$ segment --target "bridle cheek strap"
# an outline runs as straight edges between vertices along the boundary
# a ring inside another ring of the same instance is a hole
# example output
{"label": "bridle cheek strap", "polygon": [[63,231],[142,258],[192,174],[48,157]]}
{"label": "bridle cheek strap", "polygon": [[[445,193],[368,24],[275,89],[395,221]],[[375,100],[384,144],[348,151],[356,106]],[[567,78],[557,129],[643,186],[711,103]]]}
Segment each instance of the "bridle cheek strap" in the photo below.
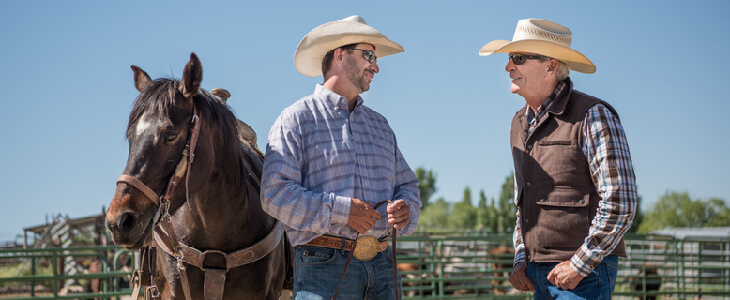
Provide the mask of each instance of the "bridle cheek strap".
{"label": "bridle cheek strap", "polygon": [[[194,156],[195,149],[199,135],[201,123],[197,106],[194,106],[193,115],[191,122],[190,135],[187,145],[183,151],[182,156],[175,169],[174,173],[169,180],[164,195],[161,197],[137,178],[127,174],[123,174],[117,179],[117,184],[124,183],[133,187],[140,191],[152,202],[159,207],[161,198],[166,201],[172,197],[176,187],[181,178],[185,176],[187,171],[186,186],[189,179],[190,164],[192,164]],[[186,198],[188,193],[187,186],[186,188]]]}

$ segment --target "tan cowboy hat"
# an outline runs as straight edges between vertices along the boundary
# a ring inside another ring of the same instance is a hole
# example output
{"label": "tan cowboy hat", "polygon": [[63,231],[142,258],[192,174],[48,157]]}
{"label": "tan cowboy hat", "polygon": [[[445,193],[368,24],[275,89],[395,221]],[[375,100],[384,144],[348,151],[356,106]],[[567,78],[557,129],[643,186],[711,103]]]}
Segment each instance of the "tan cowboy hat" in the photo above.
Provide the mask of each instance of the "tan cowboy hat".
{"label": "tan cowboy hat", "polygon": [[584,73],[594,73],[596,69],[595,65],[585,56],[579,52],[570,48],[572,37],[572,33],[568,28],[549,20],[533,19],[519,20],[511,42],[506,40],[496,40],[489,43],[482,47],[479,51],[479,55],[486,56],[495,53],[525,52],[534,53],[554,58],[566,64],[569,69]]}
{"label": "tan cowboy hat", "polygon": [[372,44],[375,48],[375,54],[379,58],[404,51],[402,46],[390,40],[372,27],[366,24],[365,20],[359,16],[355,15],[344,19],[327,23],[319,26],[314,29],[301,40],[297,48],[295,55],[295,65],[298,71],[305,76],[314,77],[322,75],[321,65],[324,57],[329,51],[345,45],[360,43],[365,43]]}

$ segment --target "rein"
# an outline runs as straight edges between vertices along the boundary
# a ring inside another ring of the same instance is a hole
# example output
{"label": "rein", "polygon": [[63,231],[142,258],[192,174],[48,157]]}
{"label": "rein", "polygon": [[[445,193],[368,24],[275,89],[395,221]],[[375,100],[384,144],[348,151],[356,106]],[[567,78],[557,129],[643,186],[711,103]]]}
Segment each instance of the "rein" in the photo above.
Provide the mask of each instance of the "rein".
{"label": "rein", "polygon": [[[392,254],[393,258],[392,262],[394,282],[394,286],[397,300],[401,300],[401,297],[398,285],[398,280],[396,252],[396,246],[397,230],[393,227],[390,234],[392,237],[391,241],[392,245]],[[347,270],[356,251],[358,239],[356,238],[353,243],[352,248],[345,263],[340,282],[332,300],[336,300],[341,288],[342,283],[344,280]],[[383,204],[391,202],[388,199],[383,201],[379,202],[373,206],[373,209],[376,209]]]}
{"label": "rein", "polygon": [[[194,154],[200,131],[200,120],[198,108],[193,102],[193,113],[189,137],[181,158],[168,182],[164,195],[158,196],[152,189],[135,177],[124,173],[118,179],[117,184],[123,183],[133,187],[142,192],[148,200],[154,203],[158,209],[153,219],[154,237],[150,244],[143,249],[141,266],[144,270],[135,270],[132,276],[132,282],[134,282],[133,297],[139,295],[140,286],[146,283],[144,276],[149,273],[149,286],[145,292],[153,299],[160,299],[160,294],[156,284],[156,248],[158,244],[165,252],[174,257],[186,299],[192,299],[185,263],[195,266],[205,272],[204,293],[206,299],[222,299],[226,273],[230,269],[256,261],[268,255],[280,242],[284,233],[284,228],[278,221],[264,239],[251,246],[228,253],[218,250],[208,250],[204,252],[179,242],[172,227],[172,218],[169,212],[171,199],[181,178],[186,176],[186,201],[189,201],[189,187],[190,171],[194,158]],[[226,262],[225,269],[206,267],[204,263],[207,255],[222,255]],[[144,271],[146,264],[149,271]]]}

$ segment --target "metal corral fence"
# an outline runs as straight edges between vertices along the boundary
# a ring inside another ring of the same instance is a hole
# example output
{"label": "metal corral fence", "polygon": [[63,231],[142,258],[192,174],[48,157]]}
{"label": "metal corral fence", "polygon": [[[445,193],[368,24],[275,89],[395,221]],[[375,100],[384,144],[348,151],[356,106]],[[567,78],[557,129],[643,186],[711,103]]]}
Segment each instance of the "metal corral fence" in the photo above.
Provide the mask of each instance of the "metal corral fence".
{"label": "metal corral fence", "polygon": [[[120,247],[114,246],[93,246],[85,247],[30,249],[0,249],[0,265],[6,273],[0,278],[0,299],[84,299],[91,298],[118,299],[122,296],[130,296],[129,280],[133,267],[136,252],[130,252]],[[78,267],[69,272],[69,268],[63,265],[68,265],[71,260]]]}
{"label": "metal corral fence", "polygon": [[[513,253],[510,234],[462,233],[419,233],[398,239],[398,260],[403,280],[404,299],[532,299],[531,294],[514,291],[507,280],[512,267]],[[629,259],[619,259],[619,272],[614,299],[730,299],[730,237],[705,237],[697,236],[678,239],[669,236],[647,235],[627,235],[625,239]],[[0,266],[19,266],[22,262],[26,275],[0,277],[0,299],[56,299],[97,298],[118,299],[131,293],[128,284],[128,277],[131,273],[130,262],[134,262],[133,254],[117,247],[56,248],[35,250],[0,250]],[[61,274],[59,266],[69,255],[82,265],[95,265],[101,267],[100,271]],[[96,285],[95,293],[85,289],[80,292],[70,287]]]}
{"label": "metal corral fence", "polygon": [[[521,293],[511,288],[507,278],[511,271],[514,252],[511,245],[511,234],[488,234],[472,233],[466,236],[463,232],[450,234],[418,233],[412,236],[399,238],[399,253],[398,260],[403,278],[405,299],[532,299],[531,293]],[[720,237],[707,237],[695,236],[676,239],[670,236],[646,235],[626,235],[625,240],[629,259],[619,259],[619,269],[614,299],[730,299],[730,236]]]}

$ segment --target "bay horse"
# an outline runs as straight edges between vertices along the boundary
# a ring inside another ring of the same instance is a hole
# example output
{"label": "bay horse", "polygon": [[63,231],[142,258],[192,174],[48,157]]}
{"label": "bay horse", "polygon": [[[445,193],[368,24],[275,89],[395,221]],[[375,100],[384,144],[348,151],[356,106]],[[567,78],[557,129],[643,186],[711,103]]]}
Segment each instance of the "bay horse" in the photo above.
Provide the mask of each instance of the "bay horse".
{"label": "bay horse", "polygon": [[262,210],[259,197],[262,155],[257,155],[251,144],[240,140],[236,128],[237,120],[224,101],[201,88],[203,70],[201,62],[195,53],[191,54],[180,81],[162,78],[154,80],[142,69],[133,65],[135,87],[140,93],[130,114],[126,135],[129,142],[129,155],[127,164],[117,183],[115,193],[106,215],[106,224],[116,244],[129,249],[142,249],[142,269],[134,272],[142,284],[149,286],[146,294],[163,299],[278,299],[285,284],[291,284],[291,247],[280,223]]}

